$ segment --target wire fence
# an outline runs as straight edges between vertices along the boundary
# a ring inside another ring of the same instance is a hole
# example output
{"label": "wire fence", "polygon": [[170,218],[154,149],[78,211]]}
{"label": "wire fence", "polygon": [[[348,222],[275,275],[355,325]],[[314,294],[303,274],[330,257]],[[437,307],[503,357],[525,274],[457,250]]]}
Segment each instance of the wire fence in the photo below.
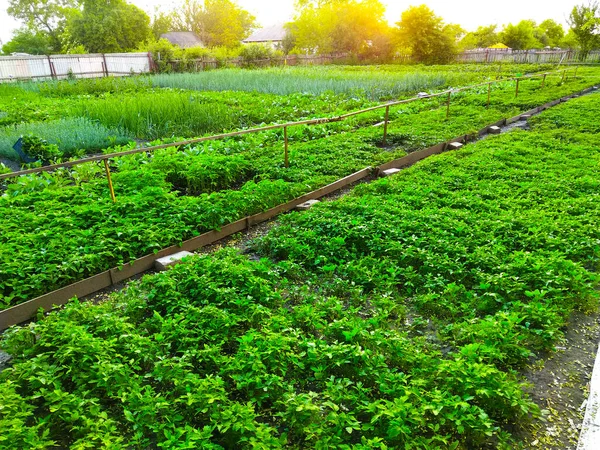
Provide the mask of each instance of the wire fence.
{"label": "wire fence", "polygon": [[88,78],[110,76],[120,76],[150,72],[153,66],[151,53],[115,53],[110,54],[62,55],[36,56],[32,55],[0,57],[0,82],[27,80],[65,79],[66,78]]}

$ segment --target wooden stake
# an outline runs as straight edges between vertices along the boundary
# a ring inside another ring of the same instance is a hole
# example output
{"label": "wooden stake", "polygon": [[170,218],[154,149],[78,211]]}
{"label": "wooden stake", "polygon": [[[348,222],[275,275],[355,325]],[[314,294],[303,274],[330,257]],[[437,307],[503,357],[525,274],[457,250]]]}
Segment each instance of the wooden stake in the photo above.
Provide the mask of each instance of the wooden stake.
{"label": "wooden stake", "polygon": [[111,197],[113,203],[116,203],[116,199],[112,182],[110,170],[107,158],[102,161],[104,162],[105,170],[107,178],[109,188]]}
{"label": "wooden stake", "polygon": [[577,76],[578,66],[576,66],[575,69],[574,78],[578,77]]}
{"label": "wooden stake", "polygon": [[386,146],[387,132],[388,123],[389,117],[389,106],[387,106],[385,112],[384,126],[383,143],[382,141],[383,146]]}
{"label": "wooden stake", "polygon": [[563,69],[563,74],[562,78],[561,83],[565,81],[566,72],[566,68],[564,71]]}
{"label": "wooden stake", "polygon": [[288,145],[288,138],[287,127],[284,127],[284,149],[285,147],[284,156],[284,164],[286,168],[289,168],[289,164]]}
{"label": "wooden stake", "polygon": [[492,82],[488,83],[487,101],[486,109],[487,108],[489,108],[490,102],[491,90],[491,86]]}
{"label": "wooden stake", "polygon": [[542,83],[541,86],[542,90],[545,86],[545,83],[547,75],[547,73],[545,73],[543,77]]}
{"label": "wooden stake", "polygon": [[448,92],[447,101],[446,115],[446,119],[450,118],[449,117],[450,110],[451,92]]}
{"label": "wooden stake", "polygon": [[519,92],[519,81],[520,81],[517,77],[516,84],[515,97],[517,97]]}

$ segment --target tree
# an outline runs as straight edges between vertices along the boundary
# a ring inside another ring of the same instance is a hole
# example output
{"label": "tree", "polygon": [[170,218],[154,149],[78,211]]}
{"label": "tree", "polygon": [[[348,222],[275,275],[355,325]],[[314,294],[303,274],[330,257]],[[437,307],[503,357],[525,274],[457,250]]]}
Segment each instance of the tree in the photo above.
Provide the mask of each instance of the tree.
{"label": "tree", "polygon": [[149,19],[145,12],[133,5],[127,3],[123,0],[84,0],[82,12],[69,21],[69,32],[75,42],[84,46],[87,51],[97,53],[125,52],[134,50],[149,38],[150,34]]}
{"label": "tree", "polygon": [[289,29],[293,31],[295,39],[296,48],[304,51],[323,54],[336,52],[349,53],[360,56],[382,58],[391,55],[390,33],[389,28],[384,19],[385,7],[377,0],[324,0],[319,2],[312,2],[306,1],[297,4],[297,13]]}
{"label": "tree", "polygon": [[[24,21],[26,25],[31,31],[32,35],[39,35],[38,38],[41,38],[40,32],[47,37],[52,52],[60,52],[62,47],[61,36],[64,31],[68,18],[76,9],[77,4],[75,0],[9,0],[8,14],[17,19]],[[20,37],[25,38],[25,34]]]}
{"label": "tree", "polygon": [[221,46],[230,48],[239,46],[242,40],[249,36],[256,27],[256,18],[231,0],[206,0],[202,3],[195,0],[186,0],[181,8],[175,13],[173,27],[180,31],[191,31],[197,34],[208,47]]}
{"label": "tree", "polygon": [[561,24],[558,23],[551,19],[547,19],[539,24],[535,31],[535,38],[544,46],[555,47],[559,47],[561,43],[565,36],[564,30]]}
{"label": "tree", "polygon": [[531,20],[523,20],[516,25],[510,24],[506,25],[500,34],[501,41],[510,48],[518,50],[526,50],[534,48],[541,48],[542,44],[535,38],[535,32],[537,27],[535,22]]}
{"label": "tree", "polygon": [[151,26],[151,30],[153,35],[156,40],[159,40],[162,35],[171,31],[173,31],[175,18],[173,13],[167,13],[155,11]]}
{"label": "tree", "polygon": [[577,42],[582,52],[582,56],[585,57],[589,51],[599,46],[600,42],[600,18],[598,17],[599,9],[599,4],[595,1],[591,1],[586,5],[579,5],[574,7],[568,20],[572,32],[575,36]]}
{"label": "tree", "polygon": [[2,52],[5,54],[20,53],[26,53],[34,55],[46,55],[52,53],[53,48],[48,34],[40,31],[36,32],[28,28],[21,28],[14,33],[12,39],[2,47]]}
{"label": "tree", "polygon": [[397,23],[397,35],[400,46],[407,49],[416,61],[427,63],[443,63],[451,61],[458,51],[457,40],[457,27],[453,25],[445,25],[441,17],[436,16],[432,10],[425,5],[411,7],[402,13],[400,22]]}
{"label": "tree", "polygon": [[499,42],[499,37],[497,31],[497,25],[491,25],[478,27],[476,31],[467,33],[462,39],[459,44],[459,47],[463,50],[479,48],[486,48]]}

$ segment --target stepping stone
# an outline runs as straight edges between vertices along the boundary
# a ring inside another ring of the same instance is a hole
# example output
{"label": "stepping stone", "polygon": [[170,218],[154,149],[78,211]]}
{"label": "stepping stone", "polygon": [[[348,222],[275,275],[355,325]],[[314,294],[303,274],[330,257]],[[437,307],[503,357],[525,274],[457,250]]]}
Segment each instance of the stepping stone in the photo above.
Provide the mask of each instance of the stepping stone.
{"label": "stepping stone", "polygon": [[489,134],[500,134],[501,132],[501,128],[497,126],[490,126],[488,129]]}
{"label": "stepping stone", "polygon": [[454,150],[461,149],[459,148],[463,147],[463,144],[459,142],[452,142],[448,144],[449,149]]}
{"label": "stepping stone", "polygon": [[395,174],[401,171],[400,169],[396,168],[390,168],[392,169],[388,169],[381,172],[381,176],[383,177],[387,177]]}
{"label": "stepping stone", "polygon": [[418,98],[429,98],[430,96],[431,95],[425,92],[419,92],[417,95]]}
{"label": "stepping stone", "polygon": [[377,127],[381,126],[385,124],[385,121],[380,122],[373,125],[373,127]]}
{"label": "stepping stone", "polygon": [[298,211],[304,211],[309,209],[314,205],[320,202],[319,201],[319,200],[312,199],[310,200],[309,200],[296,206],[295,209]]}
{"label": "stepping stone", "polygon": [[155,269],[159,271],[163,271],[172,266],[181,262],[181,260],[185,257],[192,255],[192,253],[185,251],[182,251],[175,253],[155,260],[154,265]]}

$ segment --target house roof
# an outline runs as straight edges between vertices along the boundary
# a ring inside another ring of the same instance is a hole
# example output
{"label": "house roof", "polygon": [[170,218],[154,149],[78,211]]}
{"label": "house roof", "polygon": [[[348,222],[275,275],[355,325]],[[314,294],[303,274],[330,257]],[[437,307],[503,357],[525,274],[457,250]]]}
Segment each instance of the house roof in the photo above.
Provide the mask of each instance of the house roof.
{"label": "house roof", "polygon": [[166,39],[173,44],[178,46],[182,48],[188,48],[192,47],[203,46],[201,39],[193,32],[171,32],[167,33],[163,33],[160,37]]}
{"label": "house roof", "polygon": [[273,42],[282,41],[286,34],[286,30],[282,24],[278,24],[273,26],[260,29],[247,38],[243,40],[244,43],[257,42]]}

